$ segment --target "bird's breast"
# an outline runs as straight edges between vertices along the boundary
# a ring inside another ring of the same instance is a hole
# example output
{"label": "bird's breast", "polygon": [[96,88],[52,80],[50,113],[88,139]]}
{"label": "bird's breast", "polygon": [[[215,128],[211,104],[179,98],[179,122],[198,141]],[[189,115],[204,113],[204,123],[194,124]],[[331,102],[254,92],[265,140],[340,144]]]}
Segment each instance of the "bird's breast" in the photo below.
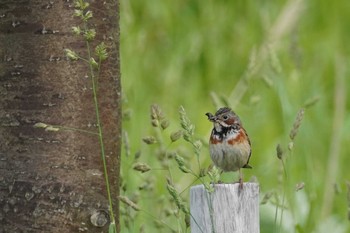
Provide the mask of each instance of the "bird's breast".
{"label": "bird's breast", "polygon": [[249,158],[251,148],[248,139],[247,141],[247,136],[243,130],[232,130],[228,131],[226,135],[217,134],[213,131],[210,141],[210,154],[213,161],[215,165],[225,171],[236,171],[240,168],[244,166],[247,162]]}

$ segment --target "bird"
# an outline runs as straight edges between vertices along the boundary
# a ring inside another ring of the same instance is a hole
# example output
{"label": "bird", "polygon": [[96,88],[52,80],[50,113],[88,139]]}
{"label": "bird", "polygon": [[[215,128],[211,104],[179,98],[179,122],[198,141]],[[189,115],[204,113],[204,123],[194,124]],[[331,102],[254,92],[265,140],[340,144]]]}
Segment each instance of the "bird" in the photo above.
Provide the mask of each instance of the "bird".
{"label": "bird", "polygon": [[222,172],[234,172],[239,171],[239,188],[243,190],[243,178],[241,168],[252,168],[249,164],[250,157],[252,152],[250,139],[238,115],[228,107],[223,107],[218,109],[215,115],[209,112],[205,114],[208,118],[209,121],[213,122],[213,128],[210,135],[209,144],[210,156],[215,166],[222,170]]}

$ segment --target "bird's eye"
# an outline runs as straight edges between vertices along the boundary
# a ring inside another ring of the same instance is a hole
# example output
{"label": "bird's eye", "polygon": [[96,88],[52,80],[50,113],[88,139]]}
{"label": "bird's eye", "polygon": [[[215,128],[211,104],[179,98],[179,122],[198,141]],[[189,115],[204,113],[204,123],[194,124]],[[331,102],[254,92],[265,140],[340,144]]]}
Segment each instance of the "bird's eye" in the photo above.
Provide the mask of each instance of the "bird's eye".
{"label": "bird's eye", "polygon": [[228,115],[223,115],[222,119],[223,117],[223,120],[228,120],[229,116],[228,118]]}

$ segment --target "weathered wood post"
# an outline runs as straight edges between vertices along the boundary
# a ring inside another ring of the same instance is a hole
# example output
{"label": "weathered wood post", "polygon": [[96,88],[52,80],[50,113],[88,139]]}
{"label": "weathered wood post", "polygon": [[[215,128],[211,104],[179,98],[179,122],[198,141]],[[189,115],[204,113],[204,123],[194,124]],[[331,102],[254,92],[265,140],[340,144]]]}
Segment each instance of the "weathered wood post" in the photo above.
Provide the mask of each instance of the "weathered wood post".
{"label": "weathered wood post", "polygon": [[191,218],[191,233],[260,233],[259,222],[259,185],[256,183],[244,183],[244,186],[242,190],[239,189],[239,183],[235,184],[215,184],[213,193],[208,193],[204,186],[202,185],[193,186],[190,191],[190,209],[192,217]]}

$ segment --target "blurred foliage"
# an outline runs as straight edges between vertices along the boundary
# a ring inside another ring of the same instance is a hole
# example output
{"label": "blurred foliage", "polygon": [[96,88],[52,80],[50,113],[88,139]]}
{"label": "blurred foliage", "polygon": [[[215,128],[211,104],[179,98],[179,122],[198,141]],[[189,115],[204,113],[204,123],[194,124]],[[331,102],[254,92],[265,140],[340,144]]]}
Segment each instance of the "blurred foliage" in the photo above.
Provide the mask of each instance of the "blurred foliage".
{"label": "blurred foliage", "polygon": [[[261,189],[261,199],[265,204],[261,205],[261,232],[350,232],[348,216],[349,202],[346,181],[350,180],[349,164],[350,120],[348,95],[350,50],[350,2],[318,0],[270,1],[180,0],[176,1],[136,0],[121,0],[121,55],[124,119],[124,148],[122,162],[122,194],[138,205],[141,211],[137,212],[122,204],[122,232],[170,232],[170,228],[177,232],[186,232],[185,219],[181,219],[167,190],[167,177],[185,201],[189,199],[188,194],[189,186],[199,183],[197,179],[181,172],[174,160],[173,152],[179,153],[198,175],[211,164],[207,142],[212,126],[204,114],[215,110],[225,104],[231,106],[240,117],[252,141],[253,151],[250,163],[254,169],[243,171],[247,182],[253,175],[258,179]],[[183,140],[172,141],[171,136],[181,129],[178,110],[182,105],[195,128],[194,137],[203,143],[198,164],[196,155],[190,145]],[[156,102],[163,109],[167,127],[154,129],[149,107]],[[298,124],[297,135],[293,138],[288,138],[295,128],[297,113],[305,107],[302,121]],[[135,163],[146,164],[150,170],[143,173],[133,170]],[[224,181],[231,182],[237,174],[230,173],[221,175]],[[158,141],[148,144],[141,140],[151,136]],[[279,143],[279,154],[277,158],[276,148]]]}

